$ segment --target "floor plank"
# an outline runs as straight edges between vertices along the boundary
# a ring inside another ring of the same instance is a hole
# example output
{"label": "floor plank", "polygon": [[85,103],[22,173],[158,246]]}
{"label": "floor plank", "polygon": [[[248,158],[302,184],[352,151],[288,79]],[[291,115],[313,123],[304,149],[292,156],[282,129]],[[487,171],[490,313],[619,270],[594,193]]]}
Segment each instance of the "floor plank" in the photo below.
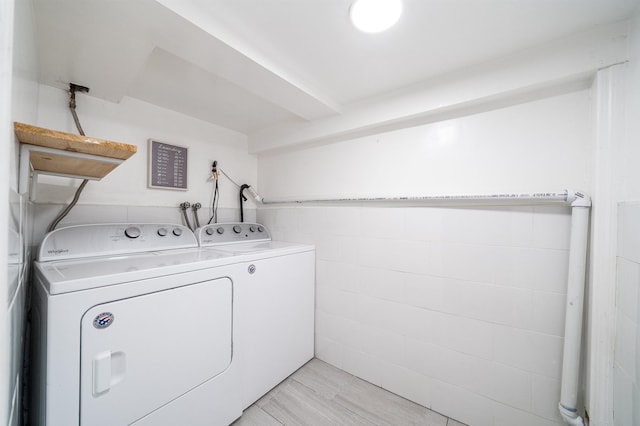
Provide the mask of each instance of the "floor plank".
{"label": "floor plank", "polygon": [[328,399],[306,386],[291,378],[282,383],[265,397],[258,401],[257,405],[263,410],[285,425],[314,426],[329,425],[353,425],[371,426],[375,425],[337,403],[334,399]]}
{"label": "floor plank", "polygon": [[338,393],[342,391],[355,380],[355,377],[324,362],[314,358],[293,374],[291,378],[303,384],[329,399],[334,398]]}
{"label": "floor plank", "polygon": [[465,426],[465,425],[358,378],[320,360],[314,358],[277,386],[246,410],[232,426],[414,426]]}
{"label": "floor plank", "polygon": [[455,420],[451,419],[449,419],[447,425],[448,426],[468,426],[464,424]]}
{"label": "floor plank", "polygon": [[282,426],[283,424],[278,421],[266,412],[264,411],[256,405],[252,405],[244,411],[241,417],[232,424],[232,426]]}
{"label": "floor plank", "polygon": [[421,425],[426,426],[447,426],[447,418],[426,408],[360,379],[356,379],[352,384],[336,396],[336,401],[347,408],[379,426]]}

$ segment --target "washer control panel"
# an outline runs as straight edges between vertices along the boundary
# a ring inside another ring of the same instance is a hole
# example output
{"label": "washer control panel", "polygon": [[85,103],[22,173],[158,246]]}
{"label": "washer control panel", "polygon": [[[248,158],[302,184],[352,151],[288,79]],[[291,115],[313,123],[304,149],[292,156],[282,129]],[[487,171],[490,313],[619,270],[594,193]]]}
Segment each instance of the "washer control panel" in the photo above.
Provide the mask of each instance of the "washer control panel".
{"label": "washer control panel", "polygon": [[195,236],[191,230],[183,225],[173,224],[97,224],[72,226],[58,229],[51,232],[46,235],[40,247],[37,260],[46,261],[122,254],[129,253],[138,253],[183,248],[194,248],[198,246]]}
{"label": "washer control panel", "polygon": [[255,223],[250,223],[243,222],[239,223],[219,223],[206,225],[195,230],[195,234],[200,246],[211,246],[241,242],[266,241],[272,240],[269,231],[262,225]]}

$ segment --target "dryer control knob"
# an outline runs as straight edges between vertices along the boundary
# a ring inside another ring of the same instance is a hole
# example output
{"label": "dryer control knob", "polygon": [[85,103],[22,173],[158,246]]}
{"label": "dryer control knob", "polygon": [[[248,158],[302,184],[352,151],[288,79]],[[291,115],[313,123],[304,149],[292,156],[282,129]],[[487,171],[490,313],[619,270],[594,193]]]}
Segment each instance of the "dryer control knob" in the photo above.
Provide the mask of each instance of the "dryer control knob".
{"label": "dryer control knob", "polygon": [[139,228],[137,227],[132,227],[134,226],[126,228],[124,232],[127,237],[132,239],[137,238],[141,235],[141,232]]}
{"label": "dryer control knob", "polygon": [[217,233],[221,235],[224,233],[224,228],[222,227],[218,227],[216,230]]}
{"label": "dryer control knob", "polygon": [[252,232],[255,232],[256,230],[256,226],[252,225],[251,225],[249,229],[251,233]]}
{"label": "dryer control knob", "polygon": [[181,228],[174,228],[173,231],[172,231],[175,236],[181,236],[183,231],[182,230]]}
{"label": "dryer control knob", "polygon": [[157,234],[162,237],[166,236],[168,233],[167,229],[165,228],[160,228],[157,230]]}
{"label": "dryer control knob", "polygon": [[263,232],[264,230],[265,229],[261,226],[258,226],[258,232]]}
{"label": "dryer control knob", "polygon": [[207,227],[205,231],[207,235],[212,235],[214,233],[214,229],[210,227],[208,229]]}
{"label": "dryer control knob", "polygon": [[241,231],[241,227],[238,225],[234,225],[233,227],[233,231],[237,234],[239,234]]}

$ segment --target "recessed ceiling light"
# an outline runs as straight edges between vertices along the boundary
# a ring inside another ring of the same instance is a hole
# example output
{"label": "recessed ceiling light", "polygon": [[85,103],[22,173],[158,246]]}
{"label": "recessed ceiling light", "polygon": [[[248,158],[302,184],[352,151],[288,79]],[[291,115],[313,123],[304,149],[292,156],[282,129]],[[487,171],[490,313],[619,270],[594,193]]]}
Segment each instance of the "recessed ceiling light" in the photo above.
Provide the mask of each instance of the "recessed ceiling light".
{"label": "recessed ceiling light", "polygon": [[350,18],[355,27],[364,32],[371,33],[375,33],[383,31],[394,25],[398,20],[402,11],[402,4],[401,0],[355,0],[350,9]]}

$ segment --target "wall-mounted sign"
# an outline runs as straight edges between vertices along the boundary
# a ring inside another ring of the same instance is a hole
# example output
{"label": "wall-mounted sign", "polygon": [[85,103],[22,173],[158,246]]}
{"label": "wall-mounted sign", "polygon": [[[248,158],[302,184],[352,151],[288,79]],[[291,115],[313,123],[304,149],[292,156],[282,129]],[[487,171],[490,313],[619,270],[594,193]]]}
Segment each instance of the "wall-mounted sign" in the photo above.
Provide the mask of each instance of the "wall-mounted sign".
{"label": "wall-mounted sign", "polygon": [[184,190],[188,190],[187,181],[187,158],[188,148],[156,141],[149,139],[149,147],[148,186],[151,188]]}

